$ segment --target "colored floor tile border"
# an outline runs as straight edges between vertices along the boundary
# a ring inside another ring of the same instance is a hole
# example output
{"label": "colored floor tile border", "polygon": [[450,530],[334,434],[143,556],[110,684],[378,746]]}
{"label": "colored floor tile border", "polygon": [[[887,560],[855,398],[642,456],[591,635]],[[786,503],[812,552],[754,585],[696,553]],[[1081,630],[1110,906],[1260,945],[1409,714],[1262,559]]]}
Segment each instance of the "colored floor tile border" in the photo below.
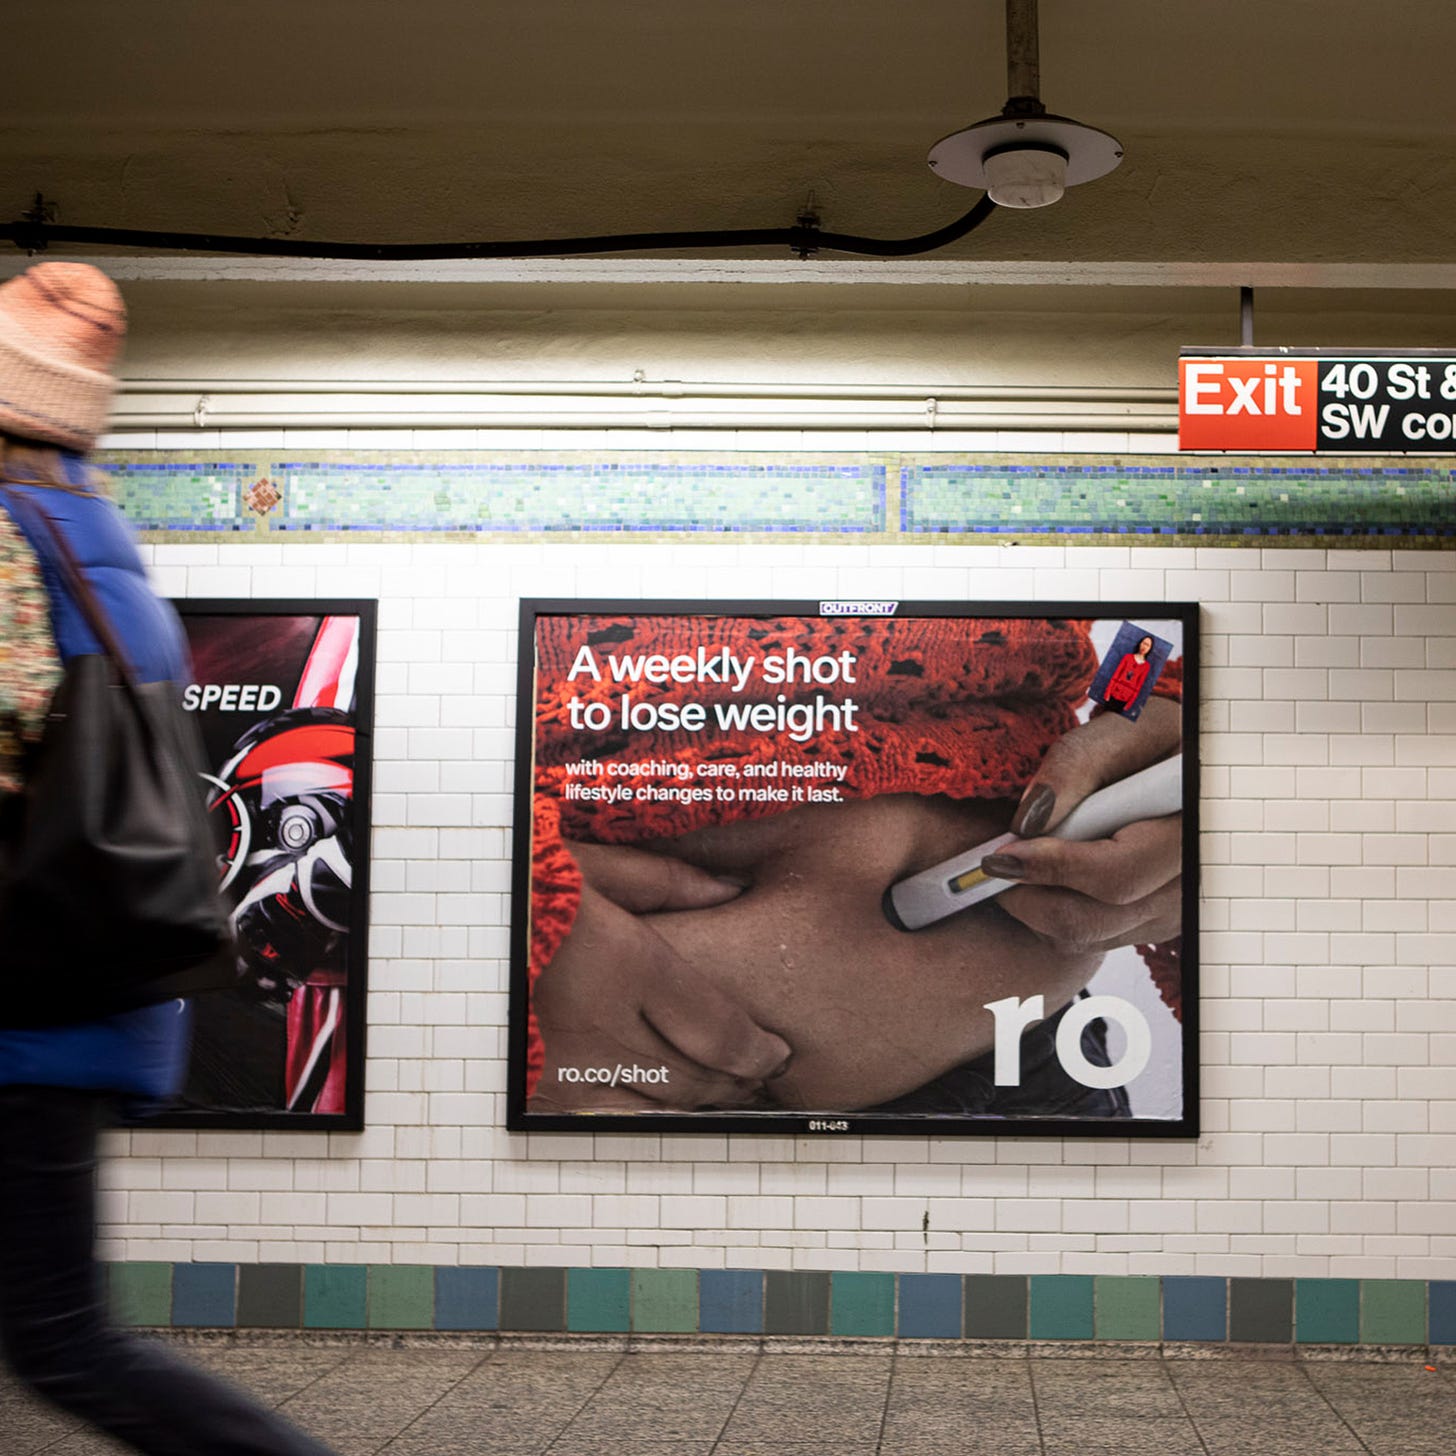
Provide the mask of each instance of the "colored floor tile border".
{"label": "colored floor tile border", "polygon": [[932,456],[862,452],[578,452],[316,451],[306,459],[270,452],[105,451],[97,457],[124,512],[149,540],[316,541],[323,539],[592,539],[701,536],[853,538],[937,543],[998,537],[1065,544],[1165,543],[1171,538],[1211,545],[1456,545],[1456,468],[1395,457],[1295,461],[1233,457],[1020,455]]}
{"label": "colored floor tile border", "polygon": [[1456,1345],[1456,1280],[1213,1277],[1207,1276],[994,1275],[821,1271],[128,1262],[108,1266],[110,1301],[118,1320],[133,1326],[175,1328],[495,1332],[549,1334],[640,1334],[864,1337],[909,1340],[1252,1343],[1284,1345]]}

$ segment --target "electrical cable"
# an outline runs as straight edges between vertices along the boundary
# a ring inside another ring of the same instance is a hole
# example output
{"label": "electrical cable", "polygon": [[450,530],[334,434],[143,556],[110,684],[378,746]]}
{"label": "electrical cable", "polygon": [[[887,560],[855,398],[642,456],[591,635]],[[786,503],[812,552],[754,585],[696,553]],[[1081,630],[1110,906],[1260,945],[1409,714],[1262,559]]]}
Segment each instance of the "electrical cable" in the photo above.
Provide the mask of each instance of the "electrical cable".
{"label": "electrical cable", "polygon": [[885,257],[901,257],[936,250],[967,235],[996,209],[984,194],[965,215],[943,227],[908,239],[880,239],[820,230],[815,221],[803,219],[794,227],[637,233],[540,240],[446,244],[332,243],[286,239],[54,224],[42,218],[40,199],[33,215],[0,226],[0,241],[10,241],[29,253],[45,252],[52,243],[135,247],[166,251],[186,251],[337,260],[408,261],[567,256],[614,252],[762,247],[784,245],[804,259],[821,250]]}

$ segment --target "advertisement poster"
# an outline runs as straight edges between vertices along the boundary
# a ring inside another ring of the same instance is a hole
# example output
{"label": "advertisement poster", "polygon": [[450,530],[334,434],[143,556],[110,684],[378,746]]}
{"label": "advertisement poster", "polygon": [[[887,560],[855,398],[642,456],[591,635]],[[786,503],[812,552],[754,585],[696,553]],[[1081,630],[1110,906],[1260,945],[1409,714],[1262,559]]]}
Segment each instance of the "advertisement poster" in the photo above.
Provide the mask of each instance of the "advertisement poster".
{"label": "advertisement poster", "polygon": [[1193,604],[701,603],[523,601],[521,618],[508,1126],[536,1130],[714,1130],[801,1134],[1196,1135],[1197,609]]}
{"label": "advertisement poster", "polygon": [[190,601],[176,602],[189,643],[194,675],[184,691],[183,706],[197,715],[209,763],[206,794],[220,849],[219,876],[238,936],[237,987],[195,998],[192,1062],[179,1107],[160,1121],[171,1125],[356,1130],[362,1127],[370,781],[375,607],[373,601]]}

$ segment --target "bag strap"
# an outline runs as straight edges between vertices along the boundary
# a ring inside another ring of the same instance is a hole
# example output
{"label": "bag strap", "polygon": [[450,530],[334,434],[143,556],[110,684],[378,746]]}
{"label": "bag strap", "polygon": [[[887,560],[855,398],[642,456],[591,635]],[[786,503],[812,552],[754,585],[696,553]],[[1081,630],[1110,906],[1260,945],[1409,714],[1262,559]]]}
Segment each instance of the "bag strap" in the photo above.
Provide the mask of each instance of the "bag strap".
{"label": "bag strap", "polygon": [[38,519],[55,549],[56,561],[76,602],[92,631],[127,683],[135,689],[136,683],[135,671],[70,544],[56,522],[41,504],[0,483],[0,491],[13,514],[17,514],[34,524]]}

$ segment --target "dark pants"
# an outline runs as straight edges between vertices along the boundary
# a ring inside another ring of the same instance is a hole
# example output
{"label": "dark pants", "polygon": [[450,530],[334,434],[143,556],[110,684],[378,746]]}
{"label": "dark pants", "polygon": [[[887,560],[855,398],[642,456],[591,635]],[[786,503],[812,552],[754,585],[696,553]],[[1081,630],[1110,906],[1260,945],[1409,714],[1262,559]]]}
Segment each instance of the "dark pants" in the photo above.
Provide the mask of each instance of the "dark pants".
{"label": "dark pants", "polygon": [[39,1394],[150,1456],[331,1456],[327,1449],[239,1391],[175,1358],[160,1342],[125,1334],[108,1325],[99,1269],[94,1260],[96,1145],[110,1099],[99,1094],[54,1088],[0,1088],[0,1346],[17,1375]]}

